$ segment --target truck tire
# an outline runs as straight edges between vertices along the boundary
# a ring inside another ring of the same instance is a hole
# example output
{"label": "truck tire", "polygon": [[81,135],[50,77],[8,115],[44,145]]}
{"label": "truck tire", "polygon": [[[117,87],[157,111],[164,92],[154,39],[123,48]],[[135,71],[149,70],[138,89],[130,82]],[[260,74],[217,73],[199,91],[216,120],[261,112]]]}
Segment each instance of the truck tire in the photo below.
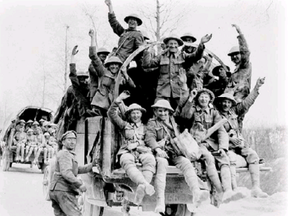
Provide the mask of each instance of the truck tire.
{"label": "truck tire", "polygon": [[186,204],[169,204],[171,205],[166,205],[165,216],[192,216],[196,214],[190,212],[187,207]]}

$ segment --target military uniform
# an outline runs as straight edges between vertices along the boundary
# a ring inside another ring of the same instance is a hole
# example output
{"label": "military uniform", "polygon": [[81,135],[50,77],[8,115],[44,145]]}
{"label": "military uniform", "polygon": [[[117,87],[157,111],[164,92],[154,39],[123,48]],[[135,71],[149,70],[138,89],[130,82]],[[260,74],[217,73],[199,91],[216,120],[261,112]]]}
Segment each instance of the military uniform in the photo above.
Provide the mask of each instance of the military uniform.
{"label": "military uniform", "polygon": [[83,166],[78,166],[75,153],[66,149],[58,151],[56,158],[55,170],[54,175],[52,181],[50,185],[50,190],[49,195],[52,202],[52,207],[54,208],[54,212],[55,216],[63,216],[68,215],[66,216],[74,215],[72,216],[82,215],[79,207],[77,202],[76,195],[79,195],[79,188],[82,184],[81,180],[77,178],[77,174],[88,173],[86,172],[92,171],[92,164],[88,164]]}
{"label": "military uniform", "polygon": [[143,45],[144,41],[144,38],[141,32],[137,30],[124,29],[119,22],[118,22],[114,13],[108,13],[108,18],[110,25],[112,28],[115,34],[116,34],[120,37],[118,43],[118,48],[116,52],[116,54],[120,59],[123,63],[125,61],[132,52],[139,48],[139,46]]}

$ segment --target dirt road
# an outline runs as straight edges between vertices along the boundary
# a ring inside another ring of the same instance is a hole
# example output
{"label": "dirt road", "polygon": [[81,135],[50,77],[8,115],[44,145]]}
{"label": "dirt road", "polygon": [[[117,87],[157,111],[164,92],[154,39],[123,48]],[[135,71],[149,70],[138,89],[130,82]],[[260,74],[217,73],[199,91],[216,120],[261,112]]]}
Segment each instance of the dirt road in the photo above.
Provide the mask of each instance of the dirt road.
{"label": "dirt road", "polygon": [[[13,167],[7,172],[0,171],[0,216],[52,216],[53,214],[51,203],[44,200],[42,189],[42,182],[43,174],[35,167],[31,169],[28,165],[13,164]],[[221,205],[218,209],[210,205],[206,205],[199,209],[198,215],[205,216],[215,215],[230,216],[251,216],[255,215],[260,216],[281,216],[288,215],[287,206],[288,200],[287,193],[276,193],[266,199],[257,199],[249,197],[249,191],[244,188],[239,188],[247,193],[247,197],[239,201]],[[156,216],[157,214],[150,212],[143,212],[132,207],[131,216]],[[113,207],[113,209],[105,209],[104,214],[106,216],[112,215],[115,216],[121,216],[120,208]]]}

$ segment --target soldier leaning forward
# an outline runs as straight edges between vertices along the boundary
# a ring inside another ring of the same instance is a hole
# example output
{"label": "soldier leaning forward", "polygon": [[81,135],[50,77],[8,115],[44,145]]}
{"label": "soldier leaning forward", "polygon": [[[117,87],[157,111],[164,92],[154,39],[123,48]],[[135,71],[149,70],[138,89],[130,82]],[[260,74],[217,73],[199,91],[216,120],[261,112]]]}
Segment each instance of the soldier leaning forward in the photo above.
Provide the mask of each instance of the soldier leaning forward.
{"label": "soldier leaning forward", "polygon": [[92,171],[92,166],[96,165],[94,161],[92,163],[82,166],[78,166],[75,153],[74,151],[76,144],[77,133],[74,131],[68,131],[62,135],[61,141],[63,145],[63,149],[58,152],[56,157],[55,170],[50,186],[50,190],[49,195],[52,202],[52,206],[54,210],[54,216],[62,216],[69,215],[78,216],[82,215],[78,203],[76,196],[82,192],[86,192],[86,188],[84,184],[81,180],[77,178],[77,174],[86,173]]}

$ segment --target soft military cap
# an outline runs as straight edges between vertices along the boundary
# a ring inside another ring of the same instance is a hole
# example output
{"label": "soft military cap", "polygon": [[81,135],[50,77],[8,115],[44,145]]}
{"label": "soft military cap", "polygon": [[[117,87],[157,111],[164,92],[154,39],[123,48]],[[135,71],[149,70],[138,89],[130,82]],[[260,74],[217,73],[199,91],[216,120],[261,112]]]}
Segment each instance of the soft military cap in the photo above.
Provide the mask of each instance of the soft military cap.
{"label": "soft military cap", "polygon": [[71,130],[66,132],[62,135],[61,140],[62,141],[67,138],[77,138],[77,133],[75,131]]}

